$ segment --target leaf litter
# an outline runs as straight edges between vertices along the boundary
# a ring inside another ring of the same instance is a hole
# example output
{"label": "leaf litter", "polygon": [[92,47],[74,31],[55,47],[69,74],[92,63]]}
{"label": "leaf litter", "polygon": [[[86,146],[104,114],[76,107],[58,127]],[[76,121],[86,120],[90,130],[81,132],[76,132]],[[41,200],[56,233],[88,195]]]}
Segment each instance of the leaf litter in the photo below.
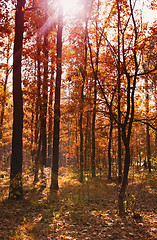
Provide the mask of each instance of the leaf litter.
{"label": "leaf litter", "polygon": [[[130,240],[132,239],[153,240],[157,239],[157,191],[156,184],[152,185],[152,177],[150,185],[148,178],[132,182],[128,185],[128,197],[126,203],[126,207],[127,213],[125,218],[120,218],[118,214],[117,203],[118,192],[120,186],[114,181],[109,181],[103,176],[93,179],[89,177],[87,182],[86,180],[80,185],[77,174],[64,168],[60,172],[59,182],[60,188],[58,192],[50,193],[49,189],[50,185],[50,175],[48,170],[47,188],[41,191],[39,182],[34,188],[31,176],[24,186],[25,195],[25,199],[17,202],[8,201],[5,195],[2,182],[0,191],[4,194],[0,204],[0,239],[22,239],[37,240],[52,239],[60,240],[64,239],[79,240],[97,240],[101,239],[110,240]],[[6,193],[6,179],[2,179]]]}

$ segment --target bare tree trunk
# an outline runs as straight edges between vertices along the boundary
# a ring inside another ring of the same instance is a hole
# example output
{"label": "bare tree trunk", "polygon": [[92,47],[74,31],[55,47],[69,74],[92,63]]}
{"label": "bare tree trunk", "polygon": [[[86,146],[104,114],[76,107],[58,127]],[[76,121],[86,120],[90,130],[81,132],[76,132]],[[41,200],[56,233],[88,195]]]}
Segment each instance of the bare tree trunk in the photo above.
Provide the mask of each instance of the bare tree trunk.
{"label": "bare tree trunk", "polygon": [[97,93],[97,77],[94,81],[94,103],[93,110],[92,125],[92,154],[91,158],[92,168],[92,177],[95,177],[96,175],[96,171],[95,156],[95,127],[96,113],[96,109]]}
{"label": "bare tree trunk", "polygon": [[23,101],[22,97],[21,76],[21,69],[22,47],[23,40],[24,24],[24,13],[25,1],[23,0],[18,0],[17,3],[15,18],[15,37],[14,41],[13,64],[13,125],[12,148],[11,165],[10,176],[10,181],[9,198],[12,199],[22,199],[23,197],[22,175],[23,149],[22,139],[23,125]]}
{"label": "bare tree trunk", "polygon": [[7,56],[6,71],[5,80],[4,82],[3,93],[1,105],[0,121],[0,141],[1,139],[0,144],[0,164],[2,163],[3,166],[3,157],[4,153],[3,148],[3,125],[4,117],[6,102],[7,87],[9,72],[9,52],[10,48],[9,39],[9,35],[8,37],[8,41],[7,52]]}
{"label": "bare tree trunk", "polygon": [[117,4],[118,18],[118,60],[117,64],[118,76],[117,80],[118,84],[118,182],[120,183],[122,180],[122,168],[121,151],[121,92],[120,94],[121,88],[121,81],[120,64],[120,11],[119,0],[117,0]]}
{"label": "bare tree trunk", "polygon": [[48,153],[47,166],[52,167],[52,135],[53,137],[52,122],[53,118],[52,117],[53,98],[54,78],[54,55],[51,59],[51,73],[50,86],[49,101],[48,116],[49,116],[48,123]]}
{"label": "bare tree trunk", "polygon": [[[157,78],[155,74],[154,78],[155,92],[154,96],[155,94],[155,108],[157,114],[157,88],[156,90]],[[155,131],[155,154],[157,158],[157,131]],[[155,126],[157,130],[157,118],[155,121]]]}
{"label": "bare tree trunk", "polygon": [[47,120],[46,122],[47,115],[47,111],[48,93],[48,58],[47,41],[47,36],[44,36],[44,71],[43,88],[42,102],[41,111],[41,178],[43,182],[44,185],[45,183],[45,179],[43,170],[46,166],[47,150]]}
{"label": "bare tree trunk", "polygon": [[89,170],[88,169],[88,137],[89,123],[89,115],[88,117],[89,113],[90,112],[87,112],[86,123],[85,138],[85,159],[84,157],[85,161],[85,165],[84,163],[85,167],[85,171]]}
{"label": "bare tree trunk", "polygon": [[111,114],[110,116],[110,130],[109,135],[108,150],[108,162],[109,166],[108,171],[108,179],[110,179],[113,177],[111,176],[112,170],[112,163],[111,150],[112,138],[113,124],[113,119]]}
{"label": "bare tree trunk", "polygon": [[58,182],[58,174],[59,154],[59,143],[60,123],[60,97],[61,85],[62,65],[62,41],[63,21],[63,10],[61,5],[59,6],[58,17],[58,23],[57,42],[57,73],[56,78],[55,95],[54,114],[54,122],[53,141],[53,160],[52,164],[51,181],[51,189],[57,190],[59,189]]}
{"label": "bare tree trunk", "polygon": [[40,51],[41,51],[40,46],[39,35],[37,38],[37,83],[36,98],[35,115],[36,113],[35,120],[35,141],[34,156],[34,174],[35,174],[34,178],[34,182],[36,182],[40,179],[38,179],[39,167],[39,161],[40,149],[41,141],[39,135],[39,128],[40,117],[39,119],[41,108],[41,76],[41,72]]}
{"label": "bare tree trunk", "polygon": [[126,129],[127,128],[123,127],[122,131],[124,146],[125,144],[125,159],[123,179],[119,195],[119,212],[122,217],[125,213],[125,207],[124,202],[126,189],[128,184],[128,177],[130,162],[130,148],[129,144],[130,140],[127,136],[126,138]]}
{"label": "bare tree trunk", "polygon": [[[43,171],[46,166],[47,158],[47,120],[46,122],[47,117],[47,113],[48,95],[48,36],[47,29],[44,34],[44,40],[43,47],[44,59],[43,63],[44,69],[43,86],[42,91],[42,96],[41,115],[41,175],[42,183],[43,187],[46,187],[46,185],[44,173]],[[45,0],[45,23],[47,20],[48,16],[47,12],[48,4],[47,0]]]}
{"label": "bare tree trunk", "polygon": [[[83,182],[83,161],[84,163],[83,158],[83,129],[82,125],[83,119],[83,107],[81,106],[80,113],[79,124],[80,140],[80,182]],[[81,104],[82,106],[83,104],[83,87],[82,85],[81,94]]]}
{"label": "bare tree trunk", "polygon": [[127,81],[127,87],[126,108],[126,113],[124,117],[124,121],[122,125],[122,137],[125,148],[125,156],[124,167],[123,178],[121,187],[119,195],[119,213],[122,217],[125,213],[125,206],[124,204],[126,189],[128,182],[128,177],[130,162],[130,148],[129,143],[130,145],[130,139],[134,117],[135,106],[134,105],[134,99],[136,84],[138,69],[139,67],[137,59],[137,43],[138,35],[136,23],[134,17],[133,9],[131,0],[129,0],[130,5],[130,9],[134,30],[134,48],[133,53],[135,70],[133,78],[133,82],[131,85],[131,79],[130,75],[127,70],[125,55],[124,44],[124,34],[123,32],[122,38],[123,38],[122,42],[123,54],[123,66],[125,73]]}
{"label": "bare tree trunk", "polygon": [[86,127],[85,142],[85,170],[89,171],[90,167],[91,151],[91,118],[90,113],[91,112],[87,111],[87,118]]}
{"label": "bare tree trunk", "polygon": [[6,71],[5,79],[4,83],[3,94],[1,105],[1,107],[2,111],[1,109],[0,120],[0,140],[2,139],[3,131],[2,131],[4,116],[5,107],[6,103],[6,92],[8,80],[9,70],[9,52],[10,48],[9,39],[9,35],[8,37],[8,41],[7,52],[7,56]]}
{"label": "bare tree trunk", "polygon": [[84,165],[83,152],[83,116],[84,100],[84,86],[86,78],[87,59],[87,16],[85,16],[85,33],[84,42],[85,46],[84,61],[84,66],[80,68],[80,70],[82,77],[81,93],[80,110],[79,125],[80,141],[80,182],[83,182],[83,169]]}
{"label": "bare tree trunk", "polygon": [[146,124],[147,122],[146,127],[146,134],[147,138],[146,139],[146,145],[147,153],[148,169],[150,174],[151,172],[151,163],[150,159],[151,157],[150,142],[150,135],[148,122],[149,120],[148,121],[149,111],[149,92],[148,88],[149,90],[148,84],[148,80],[147,75],[145,80],[146,88]]}

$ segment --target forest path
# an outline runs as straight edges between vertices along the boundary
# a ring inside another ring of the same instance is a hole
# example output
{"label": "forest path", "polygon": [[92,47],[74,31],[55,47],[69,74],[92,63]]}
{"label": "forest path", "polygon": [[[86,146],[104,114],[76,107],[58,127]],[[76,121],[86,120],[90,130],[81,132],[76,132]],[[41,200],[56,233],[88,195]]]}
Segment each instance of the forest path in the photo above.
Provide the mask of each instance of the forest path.
{"label": "forest path", "polygon": [[[122,219],[118,216],[117,201],[118,191],[120,186],[114,181],[109,181],[103,176],[93,179],[86,175],[85,180],[81,185],[78,181],[78,175],[70,169],[61,168],[59,176],[59,184],[60,188],[58,192],[49,193],[50,178],[47,180],[47,188],[42,189],[40,182],[34,186],[32,183],[32,178],[26,175],[24,184],[25,200],[15,202],[4,200],[0,202],[0,240],[5,239],[41,240],[48,239],[61,240],[65,239],[78,240],[97,240],[101,239],[108,240],[122,240],[127,239],[153,240],[157,239],[157,194],[156,175],[150,176],[147,175],[140,180],[130,183],[128,188],[127,207],[127,213],[126,217]],[[1,187],[7,189],[7,176],[1,180]],[[47,171],[49,178],[49,171]],[[4,180],[4,186],[2,183]],[[3,193],[5,192],[0,189]]]}

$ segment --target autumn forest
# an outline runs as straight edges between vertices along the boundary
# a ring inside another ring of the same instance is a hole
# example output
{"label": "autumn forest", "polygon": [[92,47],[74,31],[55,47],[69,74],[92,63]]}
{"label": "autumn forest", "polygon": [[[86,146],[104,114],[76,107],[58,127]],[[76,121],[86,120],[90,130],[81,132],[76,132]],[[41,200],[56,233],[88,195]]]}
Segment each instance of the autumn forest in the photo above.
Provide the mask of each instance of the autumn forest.
{"label": "autumn forest", "polygon": [[157,19],[157,5],[155,0],[49,0],[0,0],[0,7],[0,216],[0,239],[79,239],[83,240],[116,239],[145,239],[154,240],[157,236],[157,90]]}

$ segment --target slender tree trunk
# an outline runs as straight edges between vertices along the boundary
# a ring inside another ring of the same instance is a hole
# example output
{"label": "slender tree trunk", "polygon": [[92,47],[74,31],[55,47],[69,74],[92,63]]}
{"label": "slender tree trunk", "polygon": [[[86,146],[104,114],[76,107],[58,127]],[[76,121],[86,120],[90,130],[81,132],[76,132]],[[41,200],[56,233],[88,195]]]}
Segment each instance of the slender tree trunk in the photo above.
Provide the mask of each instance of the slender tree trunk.
{"label": "slender tree trunk", "polygon": [[112,165],[111,150],[112,139],[113,125],[113,119],[111,115],[110,116],[110,131],[109,135],[108,150],[108,161],[109,165],[108,172],[108,179],[109,179],[113,178],[111,177],[112,169]]}
{"label": "slender tree trunk", "polygon": [[95,127],[96,113],[96,109],[97,93],[97,78],[95,78],[94,83],[94,103],[93,110],[92,125],[92,154],[91,158],[92,168],[92,177],[95,177],[96,175],[96,171],[95,156]]}
{"label": "slender tree trunk", "polygon": [[125,156],[124,167],[123,178],[121,187],[119,195],[119,213],[122,217],[125,213],[125,207],[124,202],[127,184],[128,184],[128,177],[130,162],[130,148],[129,143],[130,145],[130,139],[134,117],[135,106],[134,105],[134,99],[136,84],[138,70],[139,66],[138,67],[137,52],[137,43],[138,35],[136,23],[134,17],[133,9],[131,0],[129,0],[130,6],[130,10],[133,24],[134,28],[134,46],[133,53],[135,70],[133,80],[131,85],[131,79],[130,75],[127,71],[124,46],[124,33],[122,37],[123,38],[122,42],[123,54],[123,66],[127,80],[127,89],[126,108],[126,112],[122,126],[122,137],[125,148]]}
{"label": "slender tree trunk", "polygon": [[81,96],[80,111],[79,126],[80,142],[80,182],[83,182],[83,163],[84,165],[83,156],[83,125],[82,127],[83,123],[83,109],[84,95],[83,93],[84,89],[85,75],[83,78],[83,81],[81,89]]}
{"label": "slender tree trunk", "polygon": [[48,123],[48,153],[47,166],[52,167],[52,135],[53,137],[52,132],[52,119],[53,121],[52,114],[52,109],[53,105],[52,107],[53,99],[53,93],[54,77],[54,56],[50,59],[52,60],[51,63],[51,73],[50,86],[49,101],[48,116],[49,116]]}
{"label": "slender tree trunk", "polygon": [[[43,87],[42,90],[43,92],[42,97],[41,116],[41,155],[41,177],[43,186],[46,186],[45,178],[43,170],[44,170],[44,167],[46,167],[47,151],[47,120],[46,122],[47,117],[47,113],[48,95],[48,35],[47,30],[44,34],[44,41],[43,48],[44,56],[44,60],[43,64],[44,68]],[[47,12],[48,3],[47,0],[45,0],[45,22],[46,22],[48,17]]]}
{"label": "slender tree trunk", "polygon": [[57,42],[57,71],[56,78],[55,95],[54,114],[54,122],[53,141],[53,160],[52,164],[51,181],[51,189],[57,190],[59,189],[58,182],[58,174],[59,154],[59,143],[60,123],[60,99],[61,85],[62,65],[62,41],[63,21],[63,10],[61,5],[59,6],[58,17],[58,23]]}
{"label": "slender tree trunk", "polygon": [[[88,42],[90,53],[90,58],[93,72],[94,78],[94,102],[93,109],[92,126],[92,154],[91,158],[92,168],[92,177],[95,177],[96,175],[96,171],[95,154],[95,127],[96,115],[96,111],[97,93],[97,88],[98,72],[99,58],[99,54],[100,46],[102,38],[102,34],[98,40],[98,21],[96,21],[96,52],[95,67],[94,64],[92,53],[92,50],[91,45],[89,41],[89,36],[88,38]],[[97,20],[99,17],[99,10],[100,4],[99,0],[98,0],[97,5]]]}
{"label": "slender tree trunk", "polygon": [[35,160],[34,165],[34,174],[35,174],[34,178],[34,182],[36,182],[40,179],[38,179],[39,167],[39,161],[40,149],[41,141],[39,135],[39,124],[40,120],[39,119],[41,108],[41,95],[40,97],[41,91],[41,72],[40,51],[41,51],[40,46],[40,40],[38,35],[37,40],[37,81],[36,100],[35,115],[36,113],[35,120],[35,143],[34,156]]}
{"label": "slender tree trunk", "polygon": [[121,92],[120,94],[121,88],[121,81],[120,64],[120,11],[119,0],[117,0],[117,4],[118,18],[118,60],[117,64],[118,76],[117,80],[118,84],[118,182],[120,183],[122,180],[122,168],[121,151]]}
{"label": "slender tree trunk", "polygon": [[7,52],[7,56],[6,71],[5,79],[4,84],[3,93],[1,105],[0,121],[0,141],[1,139],[0,144],[0,164],[2,163],[3,165],[3,153],[4,155],[3,146],[3,125],[4,117],[6,102],[7,87],[9,72],[9,52],[10,48],[9,39],[9,35],[8,37],[8,41]]}
{"label": "slender tree trunk", "polygon": [[8,35],[8,39],[7,54],[7,59],[6,68],[6,72],[4,84],[3,94],[1,106],[2,111],[1,109],[0,120],[0,141],[2,138],[2,132],[4,131],[2,131],[4,116],[5,107],[6,103],[6,93],[8,80],[9,70],[9,54],[10,46],[9,41],[9,37]]}
{"label": "slender tree trunk", "polygon": [[[155,111],[157,115],[157,88],[156,90],[157,78],[155,74],[154,78],[155,92],[154,96],[155,94]],[[157,131],[155,131],[155,154],[157,158]],[[155,126],[157,130],[157,118],[155,121]]]}
{"label": "slender tree trunk", "polygon": [[23,197],[22,174],[22,164],[23,158],[22,154],[23,150],[22,142],[23,122],[23,101],[22,97],[21,76],[21,68],[22,46],[23,41],[24,21],[24,13],[25,1],[23,0],[18,0],[17,3],[15,18],[15,37],[14,41],[13,64],[13,125],[12,148],[11,165],[10,176],[10,181],[9,198],[12,199],[22,199]]}
{"label": "slender tree trunk", "polygon": [[76,140],[76,156],[77,168],[79,165],[79,152],[78,139],[78,130],[77,132],[78,126],[78,122],[76,118],[76,136],[75,134]]}
{"label": "slender tree trunk", "polygon": [[88,169],[88,136],[89,122],[88,112],[87,111],[86,124],[85,139],[85,171],[89,170]]}
{"label": "slender tree trunk", "polygon": [[43,88],[42,104],[41,109],[41,148],[42,146],[41,153],[41,177],[44,182],[44,177],[43,168],[46,167],[47,149],[47,120],[46,122],[47,115],[47,111],[48,93],[48,55],[47,44],[48,46],[47,40],[47,36],[44,36],[44,71]]}
{"label": "slender tree trunk", "polygon": [[122,180],[122,166],[121,151],[121,128],[118,124],[118,182],[120,183]]}
{"label": "slender tree trunk", "polygon": [[80,110],[79,125],[80,141],[80,182],[83,182],[83,169],[84,165],[83,152],[83,116],[84,100],[84,86],[86,78],[87,59],[87,16],[85,16],[85,34],[84,41],[85,47],[84,60],[84,64],[83,68],[80,69],[82,77],[81,93]]}
{"label": "slender tree trunk", "polygon": [[34,159],[33,160],[34,157],[34,153],[33,155],[34,148],[33,150],[34,140],[34,101],[32,104],[31,120],[31,156],[33,161]]}
{"label": "slender tree trunk", "polygon": [[85,170],[89,171],[90,165],[89,159],[91,159],[91,124],[90,113],[88,110],[87,115],[86,129],[85,140]]}
{"label": "slender tree trunk", "polygon": [[126,190],[128,183],[128,177],[130,162],[130,147],[129,145],[130,139],[126,137],[126,127],[123,127],[122,133],[123,137],[123,141],[125,146],[125,159],[124,170],[123,179],[119,195],[119,212],[121,216],[124,216],[125,214],[125,207],[124,203]]}
{"label": "slender tree trunk", "polygon": [[146,88],[146,124],[147,122],[146,127],[146,134],[147,138],[146,139],[146,144],[147,154],[148,168],[150,174],[151,172],[151,163],[150,159],[151,157],[150,142],[150,135],[148,122],[149,120],[148,121],[149,111],[149,95],[148,84],[148,80],[147,75],[145,80]]}

